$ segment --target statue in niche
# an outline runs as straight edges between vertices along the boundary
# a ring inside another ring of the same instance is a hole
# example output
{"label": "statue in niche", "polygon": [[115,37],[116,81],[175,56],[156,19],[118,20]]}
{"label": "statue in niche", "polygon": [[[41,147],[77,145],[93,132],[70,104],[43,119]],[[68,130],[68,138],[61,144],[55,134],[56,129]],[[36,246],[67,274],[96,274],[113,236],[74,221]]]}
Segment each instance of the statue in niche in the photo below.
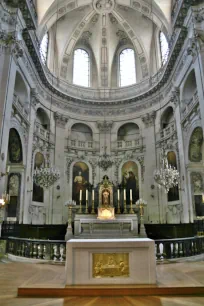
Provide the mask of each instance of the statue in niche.
{"label": "statue in niche", "polygon": [[22,147],[20,138],[16,130],[12,128],[10,131],[9,136],[9,158],[10,162],[14,163],[18,163],[22,162]]}
{"label": "statue in niche", "polygon": [[110,205],[110,195],[109,191],[105,189],[102,194],[102,205],[106,207]]}
{"label": "statue in niche", "polygon": [[203,136],[203,132],[201,127],[197,127],[193,132],[191,136],[190,142],[189,153],[189,160],[192,162],[200,162],[202,159],[202,152]]}
{"label": "statue in niche", "polygon": [[77,204],[79,204],[80,196],[80,190],[82,190],[82,204],[85,204],[86,198],[86,189],[88,188],[89,182],[89,169],[87,165],[83,162],[76,162],[73,168],[73,196],[73,200],[75,200]]}
{"label": "statue in niche", "polygon": [[19,193],[19,178],[17,174],[11,174],[10,178],[9,179],[9,185],[8,183],[9,189],[9,194],[10,196],[14,196],[17,197]]}
{"label": "statue in niche", "polygon": [[103,178],[102,182],[99,185],[99,200],[98,217],[96,218],[103,220],[110,220],[115,219],[115,213],[113,205],[113,185],[110,181],[107,175],[106,174]]}
{"label": "statue in niche", "polygon": [[203,181],[201,173],[196,172],[192,172],[191,174],[191,178],[194,189],[194,193],[202,193],[203,191]]}

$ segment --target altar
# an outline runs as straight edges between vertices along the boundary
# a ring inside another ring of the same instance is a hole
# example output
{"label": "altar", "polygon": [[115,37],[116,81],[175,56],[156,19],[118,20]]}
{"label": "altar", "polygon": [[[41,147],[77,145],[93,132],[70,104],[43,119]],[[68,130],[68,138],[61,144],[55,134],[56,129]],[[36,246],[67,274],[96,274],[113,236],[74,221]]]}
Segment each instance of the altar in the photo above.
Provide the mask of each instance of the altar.
{"label": "altar", "polygon": [[67,242],[66,253],[66,285],[89,285],[138,284],[156,284],[156,268],[155,245],[154,241],[150,239],[144,238],[136,239],[133,238],[129,239],[72,239]]}

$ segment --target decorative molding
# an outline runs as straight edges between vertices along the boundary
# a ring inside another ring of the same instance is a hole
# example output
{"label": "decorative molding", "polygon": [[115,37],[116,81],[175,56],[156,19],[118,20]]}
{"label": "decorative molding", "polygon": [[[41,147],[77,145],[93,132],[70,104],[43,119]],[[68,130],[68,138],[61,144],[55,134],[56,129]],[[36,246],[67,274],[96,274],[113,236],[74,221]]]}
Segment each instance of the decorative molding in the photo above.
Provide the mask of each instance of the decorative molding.
{"label": "decorative molding", "polygon": [[194,193],[202,193],[203,191],[203,178],[201,173],[199,172],[192,172],[191,175],[191,180],[193,185],[194,191]]}

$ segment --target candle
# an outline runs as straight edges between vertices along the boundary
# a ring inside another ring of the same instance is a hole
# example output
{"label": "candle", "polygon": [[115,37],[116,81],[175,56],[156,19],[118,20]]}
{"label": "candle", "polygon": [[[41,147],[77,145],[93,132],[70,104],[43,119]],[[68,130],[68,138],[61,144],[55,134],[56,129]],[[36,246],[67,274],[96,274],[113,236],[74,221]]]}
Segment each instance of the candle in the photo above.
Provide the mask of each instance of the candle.
{"label": "candle", "polygon": [[118,188],[118,202],[120,199],[120,190]]}
{"label": "candle", "polygon": [[88,190],[86,190],[86,201],[88,201]]}
{"label": "candle", "polygon": [[132,189],[130,189],[130,199],[132,202]]}
{"label": "candle", "polygon": [[7,172],[8,174],[10,170],[10,166],[7,166]]}
{"label": "candle", "polygon": [[124,199],[126,202],[126,189],[124,189]]}
{"label": "candle", "polygon": [[82,199],[82,190],[80,190],[80,202]]}
{"label": "candle", "polygon": [[94,190],[92,190],[92,199],[94,202]]}

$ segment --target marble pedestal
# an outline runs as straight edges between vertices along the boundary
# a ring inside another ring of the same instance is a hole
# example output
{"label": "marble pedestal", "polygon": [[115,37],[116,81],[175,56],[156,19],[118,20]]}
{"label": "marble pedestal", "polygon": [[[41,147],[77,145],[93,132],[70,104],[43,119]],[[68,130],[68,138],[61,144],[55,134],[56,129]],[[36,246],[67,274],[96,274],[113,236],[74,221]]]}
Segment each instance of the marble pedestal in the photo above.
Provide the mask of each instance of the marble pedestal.
{"label": "marble pedestal", "polygon": [[78,285],[127,284],[156,284],[156,269],[155,244],[153,240],[145,238],[135,239],[72,239],[67,242],[66,257],[66,285]]}

